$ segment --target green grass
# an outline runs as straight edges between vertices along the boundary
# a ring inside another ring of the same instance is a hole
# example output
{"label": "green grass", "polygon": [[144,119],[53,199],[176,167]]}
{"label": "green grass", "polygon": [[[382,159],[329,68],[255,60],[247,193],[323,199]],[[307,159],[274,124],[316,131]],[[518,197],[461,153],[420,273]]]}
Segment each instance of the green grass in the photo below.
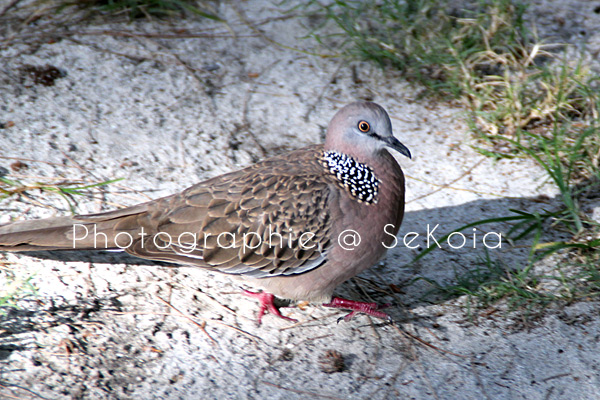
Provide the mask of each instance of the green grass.
{"label": "green grass", "polygon": [[7,268],[5,263],[0,262],[0,282],[2,283],[0,286],[0,316],[6,313],[5,309],[8,307],[16,308],[18,300],[29,296],[36,295],[37,290],[31,282],[32,277],[24,279],[17,278],[15,273],[11,269]]}
{"label": "green grass", "polygon": [[150,20],[154,19],[179,18],[185,15],[209,19],[224,22],[217,14],[215,5],[216,1],[204,0],[38,0],[23,7],[32,11],[31,19],[49,18],[54,20],[58,14],[72,23],[99,17],[108,17],[113,21],[124,15],[128,20],[143,19]]}
{"label": "green grass", "polygon": [[473,320],[477,318],[480,310],[488,312],[490,307],[494,307],[499,301],[505,301],[508,311],[520,311],[530,315],[535,314],[546,305],[553,301],[557,301],[559,297],[553,293],[541,289],[543,281],[540,276],[533,274],[527,269],[511,269],[501,262],[492,260],[486,251],[485,257],[480,260],[471,268],[467,271],[462,273],[455,272],[455,278],[453,283],[445,285],[440,284],[430,279],[424,279],[434,287],[433,293],[441,294],[444,300],[461,296],[465,296],[464,308],[469,319]]}
{"label": "green grass", "polygon": [[583,300],[598,300],[600,296],[600,258],[597,253],[588,253],[574,261],[572,255],[559,258],[549,273],[537,273],[531,263],[524,268],[510,268],[502,262],[491,258],[487,251],[483,257],[465,272],[455,272],[454,282],[447,284],[441,284],[431,279],[421,278],[434,288],[424,296],[439,295],[445,300],[464,296],[463,306],[468,318],[473,321],[483,315],[500,310],[498,303],[503,303],[507,312],[518,312],[522,316],[531,317],[543,315],[546,306],[550,304],[566,304]]}
{"label": "green grass", "polygon": [[208,4],[197,5],[202,2],[191,0],[59,0],[59,8],[63,9],[71,6],[75,6],[81,8],[101,11],[110,14],[117,14],[124,13],[128,14],[130,18],[172,17],[181,14],[186,11],[201,17],[219,21],[221,20]]}
{"label": "green grass", "polygon": [[[75,214],[77,202],[74,196],[90,196],[94,194],[94,190],[122,180],[122,178],[93,183],[86,183],[71,181],[66,181],[59,183],[44,183],[40,182],[30,183],[25,183],[19,180],[0,177],[0,202],[20,198],[40,204],[34,200],[35,192],[46,194],[57,195],[64,200],[71,213]],[[35,288],[30,281],[32,277],[25,279],[19,279],[11,269],[5,267],[4,263],[0,260],[0,315],[5,314],[5,307],[17,307],[18,300],[24,297],[34,295],[37,293]]]}
{"label": "green grass", "polygon": [[[600,122],[599,77],[590,71],[583,55],[568,45],[545,43],[535,36],[535,28],[524,23],[525,4],[512,0],[473,0],[463,9],[452,8],[442,0],[384,0],[377,2],[339,0],[324,6],[313,0],[306,7],[309,13],[324,16],[324,24],[336,24],[339,33],[323,35],[322,25],[311,33],[319,42],[342,41],[341,52],[346,58],[371,61],[384,68],[400,70],[404,78],[426,88],[422,95],[459,101],[465,107],[465,119],[473,134],[475,148],[482,154],[496,158],[530,158],[543,168],[560,192],[561,207],[532,213],[511,209],[512,214],[468,223],[455,231],[489,223],[508,222],[512,224],[506,237],[511,243],[527,238],[531,244],[527,265],[502,267],[488,256],[471,271],[456,277],[456,283],[443,287],[431,281],[437,289],[453,296],[466,294],[472,303],[483,307],[501,299],[511,305],[510,309],[523,309],[523,305],[542,305],[552,301],[569,301],[586,298],[596,298],[600,292],[599,280],[600,226],[580,211],[580,199],[600,188]],[[535,263],[557,252],[566,253],[573,262],[562,264],[549,276],[536,273]],[[567,233],[571,239],[563,241],[545,241],[548,233],[557,229]],[[545,290],[540,282],[555,283],[553,291]],[[433,247],[422,252],[415,261],[433,251]]]}
{"label": "green grass", "polygon": [[[489,3],[477,2],[471,10],[447,9],[447,2],[436,0],[384,0],[380,2],[348,1],[336,1],[325,8],[327,20],[334,22],[344,33],[345,44],[344,51],[347,56],[372,61],[383,67],[393,67],[401,71],[408,80],[417,81],[436,93],[459,98],[464,95],[491,73],[501,74],[504,69],[501,61],[522,62],[528,55],[522,50],[528,36],[522,21],[524,6],[514,6],[510,0],[500,0]],[[324,12],[317,6],[315,12]],[[321,39],[316,31],[313,35]]]}
{"label": "green grass", "polygon": [[0,202],[9,198],[22,197],[30,199],[32,192],[39,192],[59,195],[65,202],[71,213],[76,214],[76,201],[74,196],[88,196],[92,193],[90,189],[96,189],[122,180],[123,178],[114,179],[95,183],[87,184],[80,182],[75,182],[67,181],[53,184],[37,182],[27,184],[15,179],[9,179],[4,177],[0,177]]}

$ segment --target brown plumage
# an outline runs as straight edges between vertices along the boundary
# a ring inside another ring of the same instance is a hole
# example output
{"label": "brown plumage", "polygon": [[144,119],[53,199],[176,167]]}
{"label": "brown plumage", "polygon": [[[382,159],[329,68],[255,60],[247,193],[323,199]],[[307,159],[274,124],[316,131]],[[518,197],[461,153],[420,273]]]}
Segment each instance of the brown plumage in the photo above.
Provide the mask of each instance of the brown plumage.
{"label": "brown plumage", "polygon": [[[325,144],[311,146],[268,159],[241,170],[216,177],[195,185],[177,194],[119,210],[95,214],[17,222],[0,227],[0,250],[9,251],[122,248],[130,254],[143,258],[201,267],[239,276],[277,296],[295,300],[330,301],[335,286],[374,264],[385,252],[400,227],[404,210],[404,178],[398,163],[384,147],[390,147],[410,157],[408,150],[392,135],[391,124],[384,109],[373,103],[356,102],[341,109],[330,123]],[[340,234],[350,228],[362,238],[360,244],[352,250],[345,249]]]}

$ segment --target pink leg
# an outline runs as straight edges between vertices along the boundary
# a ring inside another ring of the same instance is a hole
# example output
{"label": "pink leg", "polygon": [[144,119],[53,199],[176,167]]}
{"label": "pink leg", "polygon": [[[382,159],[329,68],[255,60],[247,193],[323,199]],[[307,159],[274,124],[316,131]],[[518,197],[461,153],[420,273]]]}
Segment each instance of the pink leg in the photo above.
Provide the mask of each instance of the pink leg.
{"label": "pink leg", "polygon": [[283,316],[280,312],[277,306],[275,306],[274,301],[275,296],[272,294],[264,292],[252,292],[244,289],[243,293],[244,295],[258,299],[260,303],[260,306],[258,314],[258,323],[260,326],[263,316],[267,310],[272,314],[280,318],[291,321],[297,322],[297,320],[289,317]]}
{"label": "pink leg", "polygon": [[328,307],[353,310],[343,318],[346,321],[350,321],[357,313],[364,313],[368,315],[388,320],[392,320],[390,316],[383,312],[378,311],[391,305],[389,304],[379,305],[376,303],[372,303],[356,301],[335,297],[334,297],[330,303],[324,303],[323,306]]}

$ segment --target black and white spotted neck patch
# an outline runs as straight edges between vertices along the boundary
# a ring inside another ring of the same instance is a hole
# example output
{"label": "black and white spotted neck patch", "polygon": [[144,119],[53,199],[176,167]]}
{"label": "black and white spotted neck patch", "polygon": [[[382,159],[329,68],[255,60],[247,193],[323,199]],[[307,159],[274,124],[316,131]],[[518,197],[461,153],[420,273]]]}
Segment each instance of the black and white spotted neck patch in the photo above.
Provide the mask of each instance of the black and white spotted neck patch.
{"label": "black and white spotted neck patch", "polygon": [[368,165],[360,163],[348,155],[334,151],[325,151],[323,154],[323,161],[324,165],[337,179],[341,186],[347,189],[350,194],[360,202],[371,204],[376,204],[378,200],[378,191],[379,181],[374,172]]}

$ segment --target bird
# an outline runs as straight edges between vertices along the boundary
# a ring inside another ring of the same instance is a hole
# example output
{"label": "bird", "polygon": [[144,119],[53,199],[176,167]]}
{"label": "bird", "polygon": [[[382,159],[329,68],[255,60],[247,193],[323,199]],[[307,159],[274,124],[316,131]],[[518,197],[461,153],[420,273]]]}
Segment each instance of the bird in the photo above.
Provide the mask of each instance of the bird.
{"label": "bird", "polygon": [[412,159],[409,149],[394,136],[389,115],[383,107],[373,102],[357,101],[342,107],[333,117],[328,125],[324,143],[305,147],[266,159],[245,168],[208,179],[178,193],[121,209],[98,213],[11,222],[0,226],[0,251],[79,250],[119,249],[137,257],[216,271],[234,276],[257,290],[243,293],[259,300],[258,325],[267,312],[287,320],[296,321],[282,314],[275,302],[277,298],[315,303],[351,311],[344,319],[348,320],[360,313],[386,319],[391,319],[382,309],[390,305],[351,300],[333,296],[335,287],[373,265],[382,258],[395,239],[403,219],[405,200],[405,179],[399,163],[389,149]]}

